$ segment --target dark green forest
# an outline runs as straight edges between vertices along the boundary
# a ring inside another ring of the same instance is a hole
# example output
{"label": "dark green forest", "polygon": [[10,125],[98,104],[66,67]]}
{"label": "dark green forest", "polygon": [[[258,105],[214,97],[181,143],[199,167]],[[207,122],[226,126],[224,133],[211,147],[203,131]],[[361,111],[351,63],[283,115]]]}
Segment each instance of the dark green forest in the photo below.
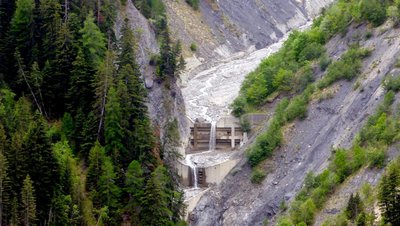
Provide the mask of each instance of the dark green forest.
{"label": "dark green forest", "polygon": [[[115,36],[115,23],[118,10],[124,7],[125,1],[99,0],[0,0],[0,225],[178,225],[184,212],[182,195],[172,174],[163,158],[163,151],[157,129],[152,127],[146,104],[147,94],[136,59],[137,36],[131,29],[126,18],[121,29],[121,37]],[[173,43],[170,37],[164,8],[161,1],[133,1],[147,18],[153,18],[158,40],[162,50],[152,63],[156,69],[160,82],[168,82],[168,78],[176,76],[184,65],[179,42]]]}

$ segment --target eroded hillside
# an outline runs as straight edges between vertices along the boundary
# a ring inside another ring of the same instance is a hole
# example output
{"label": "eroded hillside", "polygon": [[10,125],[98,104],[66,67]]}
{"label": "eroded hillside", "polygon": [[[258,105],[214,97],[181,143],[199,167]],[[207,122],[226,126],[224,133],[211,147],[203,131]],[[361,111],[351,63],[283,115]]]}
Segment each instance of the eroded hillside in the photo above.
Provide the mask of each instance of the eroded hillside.
{"label": "eroded hillside", "polygon": [[[279,214],[282,201],[290,202],[302,187],[305,176],[310,171],[317,173],[322,172],[328,165],[333,147],[349,148],[355,136],[366,121],[369,115],[373,114],[385,94],[382,84],[383,78],[391,72],[399,55],[398,47],[400,43],[398,35],[398,29],[392,29],[390,24],[386,24],[372,30],[367,24],[363,23],[356,26],[351,26],[345,36],[337,35],[326,45],[329,56],[336,61],[352,45],[358,42],[361,47],[372,50],[371,55],[363,60],[360,77],[351,81],[340,81],[325,90],[330,95],[318,96],[314,95],[308,108],[307,117],[303,120],[292,123],[284,127],[284,143],[262,167],[268,170],[266,179],[259,185],[255,185],[250,182],[251,167],[243,159],[234,170],[234,174],[229,175],[220,186],[211,189],[200,201],[191,218],[193,225],[262,225],[265,219],[269,219],[268,223],[274,223],[275,216]],[[376,182],[380,172],[372,173],[367,171],[359,176]],[[324,73],[316,71],[316,78],[323,77]],[[372,37],[366,38],[366,33],[371,33]]]}

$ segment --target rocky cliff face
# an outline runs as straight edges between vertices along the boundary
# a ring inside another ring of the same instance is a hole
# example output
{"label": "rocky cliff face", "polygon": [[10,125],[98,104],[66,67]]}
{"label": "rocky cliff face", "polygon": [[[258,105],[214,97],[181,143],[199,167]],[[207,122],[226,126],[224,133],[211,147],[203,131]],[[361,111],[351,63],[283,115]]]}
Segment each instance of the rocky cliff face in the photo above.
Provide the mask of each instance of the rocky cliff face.
{"label": "rocky cliff face", "polygon": [[[289,203],[301,188],[307,172],[312,171],[318,173],[327,167],[331,153],[332,147],[350,148],[354,137],[382,100],[385,92],[382,86],[382,81],[386,75],[395,73],[394,64],[399,55],[399,49],[394,47],[400,45],[400,38],[394,34],[399,33],[398,29],[389,29],[388,24],[370,31],[374,36],[368,40],[361,35],[367,33],[368,27],[364,24],[356,27],[351,27],[345,37],[339,35],[331,40],[327,45],[329,55],[335,60],[353,44],[357,43],[366,48],[373,49],[371,56],[364,60],[362,71],[358,80],[350,81],[340,81],[330,88],[332,93],[332,98],[322,101],[312,101],[309,107],[307,119],[301,121],[297,121],[286,128],[284,145],[274,152],[274,156],[266,163],[269,167],[268,175],[261,185],[254,185],[250,183],[251,169],[244,159],[238,165],[234,174],[227,176],[221,185],[213,188],[205,194],[198,204],[191,217],[191,225],[262,225],[266,218],[271,226],[280,211],[279,205],[283,201]],[[376,183],[381,173],[364,171],[357,176]],[[355,190],[361,186],[362,182],[356,179],[353,184]],[[354,88],[356,83],[360,83],[360,88]],[[322,77],[324,73],[318,73],[317,78]]]}
{"label": "rocky cliff face", "polygon": [[192,43],[196,43],[199,48],[198,55],[204,58],[225,58],[238,51],[244,51],[254,46],[258,49],[264,48],[280,39],[286,33],[290,30],[296,28],[310,20],[318,14],[322,8],[327,6],[335,0],[255,0],[248,1],[236,0],[208,0],[200,1],[200,11],[193,11],[183,0],[165,0],[170,20],[170,27],[178,37],[187,47]]}

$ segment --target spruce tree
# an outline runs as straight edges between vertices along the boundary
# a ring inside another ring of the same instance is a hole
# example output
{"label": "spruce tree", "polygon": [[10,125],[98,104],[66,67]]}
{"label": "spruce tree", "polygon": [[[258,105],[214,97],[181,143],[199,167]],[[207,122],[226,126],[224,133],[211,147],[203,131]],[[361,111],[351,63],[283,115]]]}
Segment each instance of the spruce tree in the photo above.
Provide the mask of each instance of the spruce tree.
{"label": "spruce tree", "polygon": [[389,223],[393,225],[400,225],[400,171],[397,164],[392,164],[388,170],[382,178],[379,191],[379,203],[385,223]]}
{"label": "spruce tree", "polygon": [[95,23],[94,18],[92,13],[89,13],[84,22],[84,27],[80,31],[81,35],[81,45],[82,43],[84,53],[87,58],[89,64],[94,65],[95,69],[100,64],[103,58],[106,51],[106,40],[103,34]]}
{"label": "spruce tree", "polygon": [[345,212],[349,220],[355,220],[360,213],[362,212],[363,208],[363,204],[361,199],[358,193],[357,192],[355,196],[354,197],[352,193],[351,195],[348,202]]}
{"label": "spruce tree", "polygon": [[8,211],[7,212],[10,203],[9,202],[9,196],[10,192],[8,172],[8,164],[7,160],[3,154],[3,152],[0,152],[0,225],[6,225],[5,220],[7,216],[5,215]]}
{"label": "spruce tree", "polygon": [[21,200],[22,218],[23,224],[26,226],[34,225],[34,223],[36,219],[36,209],[35,190],[33,184],[29,176],[30,175],[27,175],[23,183],[23,185],[21,193]]}
{"label": "spruce tree", "polygon": [[151,177],[147,182],[145,188],[143,197],[141,203],[142,209],[140,213],[141,219],[142,224],[151,226],[164,225],[168,225],[172,224],[171,220],[172,216],[172,212],[169,208],[169,196],[168,191],[166,186],[168,182],[168,178],[166,174],[166,170],[163,166],[159,166],[152,172]]}
{"label": "spruce tree", "polygon": [[105,158],[106,157],[104,148],[102,147],[98,141],[97,141],[90,151],[88,163],[89,163],[87,174],[87,188],[91,191],[96,190],[98,187],[98,182],[102,172],[102,168]]}
{"label": "spruce tree", "polygon": [[106,56],[104,60],[100,65],[95,77],[95,83],[94,83],[96,99],[94,108],[97,112],[99,123],[97,133],[98,140],[103,136],[104,119],[106,111],[105,110],[107,102],[107,98],[108,92],[110,88],[113,84],[113,79],[115,75],[116,71],[114,66],[115,56],[112,51],[107,51]]}
{"label": "spruce tree", "polygon": [[112,210],[117,210],[120,205],[119,204],[119,200],[121,192],[120,188],[116,185],[117,176],[114,170],[114,167],[110,158],[106,157],[103,162],[102,166],[102,170],[98,183],[98,189],[99,197],[103,206],[107,206],[108,207]]}
{"label": "spruce tree", "polygon": [[58,166],[52,150],[51,144],[46,135],[46,131],[45,124],[40,117],[35,117],[36,122],[32,122],[28,131],[24,138],[24,142],[22,150],[25,155],[29,156],[25,162],[19,162],[19,164],[25,165],[25,170],[27,170],[32,179],[37,192],[36,195],[38,207],[37,211],[39,219],[43,220],[47,218],[54,192],[58,183],[59,175]]}
{"label": "spruce tree", "polygon": [[16,0],[16,9],[13,17],[11,21],[11,37],[13,41],[14,46],[22,56],[23,62],[28,68],[32,62],[33,57],[34,37],[34,16],[35,4],[34,0]]}
{"label": "spruce tree", "polygon": [[131,223],[134,225],[140,225],[139,217],[140,215],[140,202],[143,196],[144,185],[144,181],[143,170],[139,162],[135,160],[129,164],[125,177],[125,190],[129,196],[129,200],[126,208],[132,217],[131,218]]}

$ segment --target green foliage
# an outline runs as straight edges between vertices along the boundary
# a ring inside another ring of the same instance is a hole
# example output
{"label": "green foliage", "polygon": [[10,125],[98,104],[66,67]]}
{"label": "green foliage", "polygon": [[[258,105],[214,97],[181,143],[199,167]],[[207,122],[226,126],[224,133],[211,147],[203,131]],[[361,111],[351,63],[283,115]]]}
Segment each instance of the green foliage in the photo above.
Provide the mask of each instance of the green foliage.
{"label": "green foliage", "polygon": [[195,43],[191,43],[190,48],[190,49],[192,52],[196,52],[198,47],[197,46]]}
{"label": "green foliage", "polygon": [[22,206],[21,204],[22,214],[22,220],[24,224],[25,225],[29,225],[34,224],[34,223],[36,219],[36,205],[35,194],[35,190],[33,186],[32,181],[29,176],[30,175],[27,175],[23,183],[21,194]]}
{"label": "green foliage", "polygon": [[253,167],[257,165],[262,161],[271,155],[274,150],[281,144],[283,137],[280,122],[276,119],[274,118],[271,123],[267,131],[259,136],[257,137],[256,142],[247,152],[247,156],[249,163]]}
{"label": "green foliage", "polygon": [[400,193],[399,189],[400,183],[400,165],[398,160],[391,164],[388,169],[383,176],[380,184],[379,191],[379,205],[382,212],[383,218],[385,223],[393,225],[397,225],[400,224],[400,202],[398,201],[400,197]]}
{"label": "green foliage", "polygon": [[361,0],[360,3],[360,9],[361,17],[371,22],[376,26],[377,26],[383,23],[386,19],[386,10],[383,2],[378,0]]}
{"label": "green foliage", "polygon": [[199,0],[185,0],[193,9],[198,10],[199,8]]}
{"label": "green foliage", "polygon": [[400,76],[394,77],[396,76],[388,76],[384,81],[383,83],[387,91],[388,90],[396,92],[400,91]]}
{"label": "green foliage", "polygon": [[252,171],[251,176],[251,182],[254,184],[259,184],[263,181],[266,176],[266,174],[262,169],[258,168],[254,168]]}
{"label": "green foliage", "polygon": [[362,59],[369,55],[369,51],[364,49],[360,49],[359,47],[353,47],[342,55],[341,59],[329,65],[327,69],[327,74],[317,84],[318,88],[322,89],[327,87],[338,80],[343,79],[351,80],[355,77],[360,73],[361,65],[361,59]]}
{"label": "green foliage", "polygon": [[291,209],[290,210],[290,215],[292,220],[294,224],[299,224],[303,222],[307,224],[307,225],[311,225],[312,224],[314,219],[314,215],[316,211],[316,207],[312,199],[307,199],[306,201],[302,203],[298,202],[294,202]]}
{"label": "green foliage", "polygon": [[100,64],[102,59],[105,54],[106,48],[106,41],[104,35],[97,26],[94,21],[93,13],[90,13],[86,18],[84,23],[84,27],[79,31],[82,36],[80,41],[81,41],[84,53],[87,60],[89,64],[93,64],[95,68]]}
{"label": "green foliage", "polygon": [[[345,212],[346,216],[351,220],[355,220],[359,217],[357,216],[363,212],[363,204],[361,199],[358,193],[357,192],[355,196],[354,197],[352,193],[349,199]],[[364,224],[365,222],[365,212],[364,214]]]}
{"label": "green foliage", "polygon": [[242,116],[240,119],[240,126],[243,132],[245,132],[249,133],[251,130],[251,124],[249,119],[248,116]]}

